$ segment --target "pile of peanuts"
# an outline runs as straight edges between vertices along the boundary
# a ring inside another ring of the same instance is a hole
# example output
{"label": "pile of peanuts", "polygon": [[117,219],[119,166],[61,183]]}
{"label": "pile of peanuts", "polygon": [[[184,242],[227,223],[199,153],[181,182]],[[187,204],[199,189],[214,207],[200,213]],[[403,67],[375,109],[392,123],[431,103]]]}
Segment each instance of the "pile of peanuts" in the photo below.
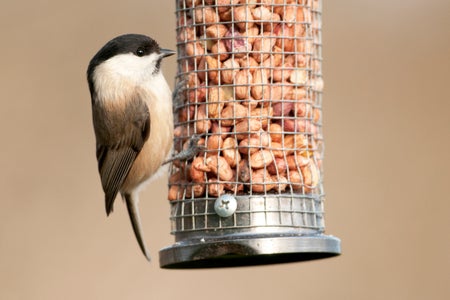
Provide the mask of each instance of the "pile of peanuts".
{"label": "pile of peanuts", "polygon": [[174,145],[177,152],[188,147],[190,137],[194,134],[202,136],[198,143],[205,148],[191,160],[174,162],[169,180],[169,200],[181,200],[205,197],[217,197],[224,193],[242,194],[275,193],[288,193],[305,194],[318,192],[321,182],[322,141],[321,128],[321,93],[324,85],[321,77],[320,28],[320,0],[177,0],[178,81],[182,83],[175,109],[176,124]]}

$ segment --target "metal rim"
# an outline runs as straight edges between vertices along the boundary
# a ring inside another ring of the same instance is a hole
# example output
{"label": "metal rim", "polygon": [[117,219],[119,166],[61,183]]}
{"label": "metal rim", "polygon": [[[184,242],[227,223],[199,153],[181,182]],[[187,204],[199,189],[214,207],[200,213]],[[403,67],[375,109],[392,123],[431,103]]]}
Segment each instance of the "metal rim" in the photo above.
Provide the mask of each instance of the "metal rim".
{"label": "metal rim", "polygon": [[195,241],[180,242],[160,250],[159,255],[161,268],[174,269],[213,268],[264,265],[282,263],[306,261],[336,256],[341,253],[340,242],[338,238],[321,234],[312,236],[292,235],[288,236],[284,235],[275,235],[266,234],[262,235],[257,235],[234,237],[227,237],[211,240],[200,239]]}

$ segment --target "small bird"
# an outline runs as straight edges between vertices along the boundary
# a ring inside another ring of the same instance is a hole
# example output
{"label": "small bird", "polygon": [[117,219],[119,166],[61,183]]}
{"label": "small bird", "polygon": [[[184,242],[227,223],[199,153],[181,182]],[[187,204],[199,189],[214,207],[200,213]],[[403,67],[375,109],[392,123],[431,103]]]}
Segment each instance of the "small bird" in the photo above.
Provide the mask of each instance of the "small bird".
{"label": "small bird", "polygon": [[134,232],[140,247],[146,258],[150,260],[149,251],[144,243],[138,207],[138,194],[141,187],[151,179],[164,172],[165,168],[161,167],[170,155],[173,142],[172,94],[160,68],[163,59],[176,53],[173,51],[161,48],[155,40],[147,36],[138,34],[125,34],[112,39],[101,48],[90,61],[87,71],[87,77],[91,98],[93,122],[96,140],[96,154],[98,162],[98,168],[105,197],[106,212],[108,216],[113,210],[113,205],[116,197],[119,192],[126,203]]}

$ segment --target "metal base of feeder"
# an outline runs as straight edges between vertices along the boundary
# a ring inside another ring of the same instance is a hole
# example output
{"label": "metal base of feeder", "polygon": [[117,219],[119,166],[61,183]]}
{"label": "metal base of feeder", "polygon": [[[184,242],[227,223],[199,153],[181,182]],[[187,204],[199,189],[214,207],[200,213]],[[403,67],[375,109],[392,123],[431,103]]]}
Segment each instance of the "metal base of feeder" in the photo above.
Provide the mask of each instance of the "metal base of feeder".
{"label": "metal base of feeder", "polygon": [[229,267],[261,265],[303,261],[326,258],[339,255],[341,251],[340,246],[340,240],[336,237],[319,234],[310,236],[291,234],[293,235],[267,234],[256,234],[252,235],[244,235],[228,237],[222,237],[203,239],[199,239],[195,241],[182,242],[178,242],[171,246],[161,249],[159,253],[161,268],[181,269],[198,268],[210,268]]}

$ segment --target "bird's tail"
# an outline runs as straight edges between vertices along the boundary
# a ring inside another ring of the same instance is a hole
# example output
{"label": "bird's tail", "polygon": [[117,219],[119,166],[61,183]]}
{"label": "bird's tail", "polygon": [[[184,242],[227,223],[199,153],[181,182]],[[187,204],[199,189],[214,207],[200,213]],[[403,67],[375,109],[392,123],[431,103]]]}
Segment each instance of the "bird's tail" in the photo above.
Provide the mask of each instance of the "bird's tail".
{"label": "bird's tail", "polygon": [[138,206],[138,201],[133,194],[124,193],[123,196],[127,205],[128,212],[130,219],[136,238],[143,253],[148,261],[150,261],[150,254],[144,242],[143,237],[143,233],[141,225],[140,216]]}

